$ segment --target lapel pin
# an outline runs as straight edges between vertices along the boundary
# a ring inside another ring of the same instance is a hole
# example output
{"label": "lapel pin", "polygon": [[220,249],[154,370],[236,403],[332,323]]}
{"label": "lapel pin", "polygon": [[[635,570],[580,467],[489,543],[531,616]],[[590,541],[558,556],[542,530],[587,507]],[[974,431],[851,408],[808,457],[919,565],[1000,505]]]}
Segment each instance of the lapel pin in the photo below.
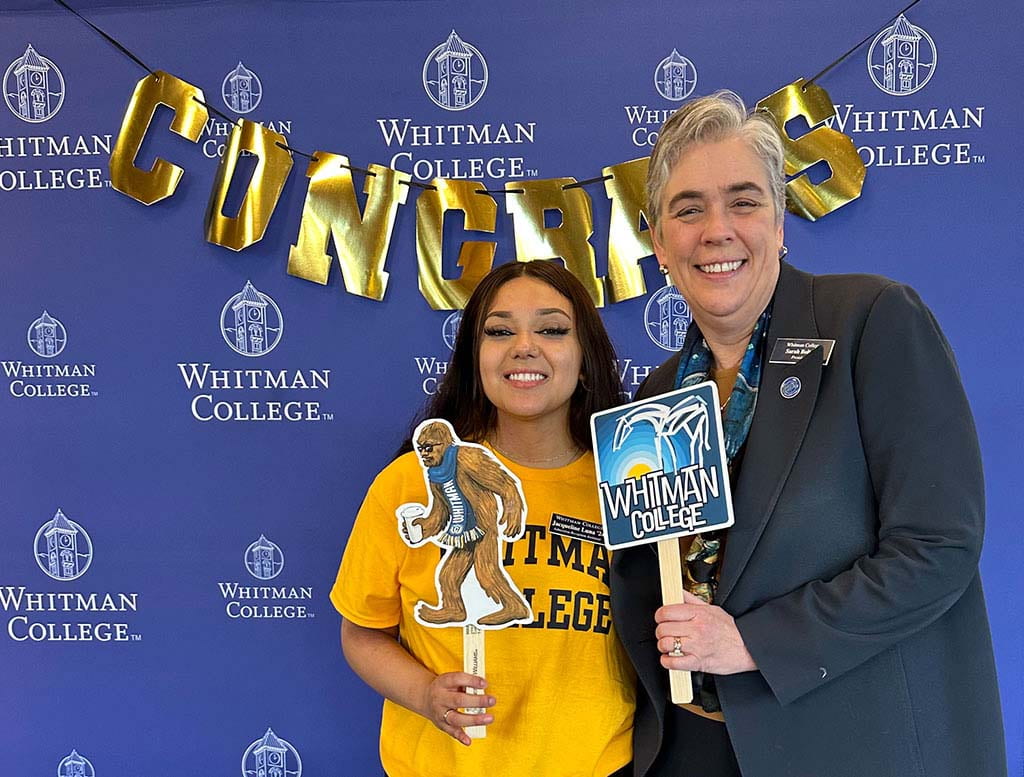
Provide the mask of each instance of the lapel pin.
{"label": "lapel pin", "polygon": [[780,393],[783,398],[788,400],[794,398],[800,393],[802,386],[801,381],[796,376],[790,376],[783,380],[780,387]]}

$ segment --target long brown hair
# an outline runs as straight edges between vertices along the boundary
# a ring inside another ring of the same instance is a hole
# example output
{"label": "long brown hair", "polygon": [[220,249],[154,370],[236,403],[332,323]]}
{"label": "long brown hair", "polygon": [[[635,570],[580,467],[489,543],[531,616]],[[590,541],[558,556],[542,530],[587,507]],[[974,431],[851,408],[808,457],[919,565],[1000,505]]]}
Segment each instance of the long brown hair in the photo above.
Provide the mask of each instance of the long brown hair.
{"label": "long brown hair", "polygon": [[577,335],[582,355],[581,378],[570,399],[569,432],[575,444],[588,451],[592,447],[589,423],[591,414],[622,403],[623,399],[621,385],[615,366],[615,352],[601,319],[586,289],[574,275],[553,261],[539,260],[527,262],[512,262],[496,267],[480,281],[466,305],[447,372],[436,393],[413,425],[399,452],[411,450],[412,431],[421,419],[442,417],[451,423],[459,437],[465,440],[481,441],[494,429],[497,419],[496,410],[484,393],[478,367],[478,354],[485,318],[499,289],[507,282],[520,277],[534,278],[545,283],[571,302]]}

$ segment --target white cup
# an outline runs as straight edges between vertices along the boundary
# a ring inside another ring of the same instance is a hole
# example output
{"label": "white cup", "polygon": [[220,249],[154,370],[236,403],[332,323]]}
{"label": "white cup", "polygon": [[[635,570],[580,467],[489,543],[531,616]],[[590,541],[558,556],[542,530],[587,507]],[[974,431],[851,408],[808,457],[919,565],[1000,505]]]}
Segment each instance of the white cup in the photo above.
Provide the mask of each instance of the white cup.
{"label": "white cup", "polygon": [[404,528],[404,532],[410,543],[414,545],[423,541],[423,534],[422,527],[418,524],[414,524],[413,521],[426,515],[426,511],[423,505],[416,503],[407,503],[398,508],[397,513],[402,522]]}

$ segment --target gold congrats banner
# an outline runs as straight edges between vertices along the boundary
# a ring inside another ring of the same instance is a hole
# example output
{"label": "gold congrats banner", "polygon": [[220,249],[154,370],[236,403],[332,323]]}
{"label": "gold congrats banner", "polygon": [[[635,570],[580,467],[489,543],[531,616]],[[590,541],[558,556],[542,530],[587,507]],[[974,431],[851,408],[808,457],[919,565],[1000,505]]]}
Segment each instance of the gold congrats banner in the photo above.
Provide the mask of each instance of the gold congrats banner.
{"label": "gold congrats banner", "polygon": [[[598,276],[594,249],[592,200],[575,178],[534,179],[504,182],[506,213],[512,217],[516,261],[559,259],[581,280],[598,307],[641,296],[648,292],[638,262],[653,253],[644,213],[647,157],[602,168],[602,178],[611,207],[606,278]],[[305,171],[309,182],[296,243],[290,247],[286,271],[291,275],[325,285],[333,262],[328,245],[333,240],[346,292],[380,301],[384,298],[389,278],[385,266],[399,206],[405,205],[412,182],[410,174],[371,163],[365,178],[366,207],[360,211],[348,157],[318,150]],[[786,175],[788,210],[812,222],[860,196],[866,169],[850,137],[823,124],[833,115],[833,102],[823,88],[802,78],[758,102],[757,107],[772,117],[784,142]],[[263,238],[294,162],[283,136],[258,124],[241,118],[235,122],[217,171],[205,217],[206,241],[240,252]],[[459,279],[443,277],[442,235],[445,213],[462,211],[467,231],[495,232],[498,206],[480,181],[434,178],[416,199],[416,248],[420,291],[433,309],[462,309],[479,280],[491,269],[498,244],[487,241],[464,241],[458,250]],[[165,105],[175,113],[169,129],[195,143],[208,117],[202,90],[167,73],[158,70],[138,82],[130,101],[109,163],[112,187],[147,206],[173,196],[184,170],[158,157],[149,171],[135,167],[135,159],[150,128],[157,105]],[[256,157],[256,164],[236,215],[224,213],[227,195],[243,156]],[[821,162],[828,164],[832,175],[813,185],[804,171]],[[797,138],[788,137],[786,123],[802,116],[812,130]],[[545,212],[556,211],[562,216],[558,226],[545,226]]]}

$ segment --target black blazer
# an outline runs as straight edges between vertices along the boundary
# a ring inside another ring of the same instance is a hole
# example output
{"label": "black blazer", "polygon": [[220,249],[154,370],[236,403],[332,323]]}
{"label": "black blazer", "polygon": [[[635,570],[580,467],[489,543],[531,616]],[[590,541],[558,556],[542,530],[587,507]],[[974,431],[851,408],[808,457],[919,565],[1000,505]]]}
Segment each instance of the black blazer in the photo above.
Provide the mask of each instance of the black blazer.
{"label": "black blazer", "polygon": [[[732,615],[759,670],[717,678],[717,686],[731,741],[744,777],[998,777],[1006,774],[1004,738],[989,630],[978,570],[984,519],[983,479],[976,432],[951,351],[932,315],[912,289],[877,276],[813,276],[782,263],[768,335],[769,354],[777,338],[825,338],[837,341],[827,366],[818,348],[796,365],[765,364],[756,409],[734,495],[736,523],[729,531],[716,602]],[[655,646],[653,611],[661,604],[657,557],[652,544],[615,552],[611,569],[612,617],[639,677],[635,726],[635,775],[647,775],[660,749],[669,688]],[[648,376],[638,398],[672,390],[679,354]],[[673,753],[663,774],[699,775],[699,753]],[[782,398],[779,385],[790,376],[800,379],[801,391],[791,399]]]}

